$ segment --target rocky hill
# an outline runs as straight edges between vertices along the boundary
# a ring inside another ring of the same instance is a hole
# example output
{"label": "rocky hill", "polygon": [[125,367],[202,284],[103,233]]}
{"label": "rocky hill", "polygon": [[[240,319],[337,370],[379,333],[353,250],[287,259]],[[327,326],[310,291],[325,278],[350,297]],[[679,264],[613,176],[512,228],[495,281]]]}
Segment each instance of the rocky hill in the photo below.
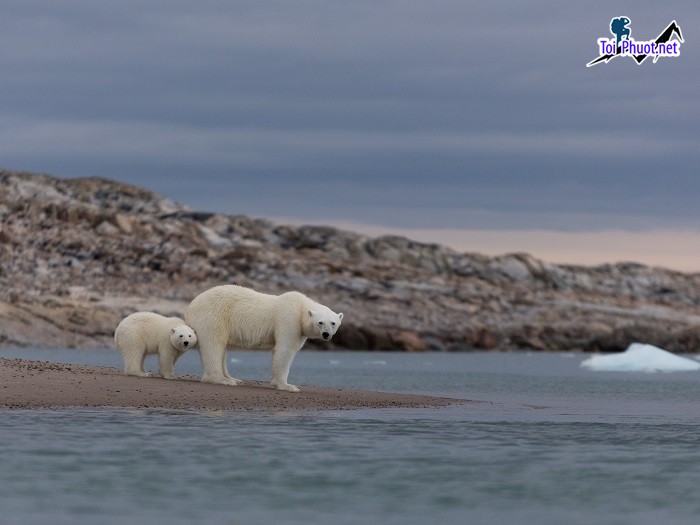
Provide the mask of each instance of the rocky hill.
{"label": "rocky hill", "polygon": [[104,179],[60,179],[41,175],[0,170],[0,346],[85,347],[112,346],[112,332],[122,317],[136,310],[150,309],[168,315],[182,315],[188,302],[201,291],[221,283],[236,283],[274,294],[295,288],[347,315],[333,343],[318,345],[323,348],[371,349],[421,351],[425,350],[510,349],[611,351],[623,349],[631,340],[652,343],[677,352],[700,352],[700,274],[687,274],[630,263],[593,267],[555,266],[521,253],[494,257],[457,252],[445,247],[392,236],[375,238],[327,227],[277,225],[265,220],[195,211],[144,189]]}

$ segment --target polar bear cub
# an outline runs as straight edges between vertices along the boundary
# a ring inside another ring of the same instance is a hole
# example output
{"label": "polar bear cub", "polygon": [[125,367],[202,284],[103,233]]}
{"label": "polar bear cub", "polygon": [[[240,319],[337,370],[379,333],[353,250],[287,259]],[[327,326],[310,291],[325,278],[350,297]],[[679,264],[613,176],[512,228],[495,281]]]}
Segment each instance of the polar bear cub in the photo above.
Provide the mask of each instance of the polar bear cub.
{"label": "polar bear cub", "polygon": [[203,372],[201,380],[205,382],[233,385],[239,384],[240,380],[231,377],[227,372],[226,353],[227,347],[247,349],[272,349],[271,383],[279,390],[298,392],[300,388],[287,382],[292,361],[308,338],[320,338],[327,341],[335,334],[343,318],[342,312],[337,314],[327,307],[312,300],[299,292],[287,292],[278,296],[260,293],[251,289],[235,285],[222,285],[210,289],[197,296],[190,304],[185,313],[185,320],[197,333],[199,340],[199,349]]}
{"label": "polar bear cub", "polygon": [[160,375],[168,380],[176,377],[173,373],[173,366],[182,354],[197,344],[197,337],[194,331],[181,319],[177,317],[167,317],[151,312],[138,312],[128,316],[120,322],[115,331],[114,340],[123,357],[125,374],[146,377],[153,375],[143,370],[145,355],[158,354]]}

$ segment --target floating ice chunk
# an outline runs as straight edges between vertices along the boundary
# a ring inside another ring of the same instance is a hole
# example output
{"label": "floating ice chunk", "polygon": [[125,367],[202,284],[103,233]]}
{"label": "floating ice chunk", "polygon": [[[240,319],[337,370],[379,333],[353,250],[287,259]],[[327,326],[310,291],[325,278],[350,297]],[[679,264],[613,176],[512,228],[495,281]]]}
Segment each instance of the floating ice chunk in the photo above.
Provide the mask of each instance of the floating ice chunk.
{"label": "floating ice chunk", "polygon": [[635,372],[667,372],[700,370],[700,362],[678,356],[652,345],[636,343],[632,343],[625,352],[609,355],[598,355],[590,357],[581,363],[581,367],[596,371]]}
{"label": "floating ice chunk", "polygon": [[386,361],[382,360],[365,360],[364,363],[366,365],[386,365],[387,363]]}

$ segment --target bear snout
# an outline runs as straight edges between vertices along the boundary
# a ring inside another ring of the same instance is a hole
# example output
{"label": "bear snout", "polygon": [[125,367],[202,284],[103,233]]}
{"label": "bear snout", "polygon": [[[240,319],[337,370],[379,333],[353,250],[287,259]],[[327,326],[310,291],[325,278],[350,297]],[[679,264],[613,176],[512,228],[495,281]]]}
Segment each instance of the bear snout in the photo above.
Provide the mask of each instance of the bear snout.
{"label": "bear snout", "polygon": [[323,331],[322,336],[324,340],[328,340],[332,337],[331,336],[328,332],[324,332]]}
{"label": "bear snout", "polygon": [[189,341],[184,341],[183,344],[183,346],[187,347],[188,345],[189,347]]}

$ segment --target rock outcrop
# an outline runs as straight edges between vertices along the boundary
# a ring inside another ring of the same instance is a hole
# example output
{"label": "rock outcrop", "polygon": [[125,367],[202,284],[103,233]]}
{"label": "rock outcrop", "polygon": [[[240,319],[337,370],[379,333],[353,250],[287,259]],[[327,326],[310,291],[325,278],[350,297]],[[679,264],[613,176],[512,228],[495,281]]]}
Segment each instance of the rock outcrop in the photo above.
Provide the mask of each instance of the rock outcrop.
{"label": "rock outcrop", "polygon": [[397,236],[371,237],[327,227],[281,225],[245,216],[198,212],[141,188],[103,179],[59,179],[44,175],[0,171],[0,346],[89,347],[112,346],[113,331],[121,318],[135,310],[150,309],[166,315],[181,315],[189,300],[208,287],[230,282],[277,294],[295,288],[347,315],[331,347],[405,351],[491,349],[578,350],[606,351],[621,350],[634,340],[680,352],[700,352],[700,274],[687,274],[631,263],[586,267],[552,265],[522,253],[492,257],[471,253],[459,253],[444,246],[421,243]]}

